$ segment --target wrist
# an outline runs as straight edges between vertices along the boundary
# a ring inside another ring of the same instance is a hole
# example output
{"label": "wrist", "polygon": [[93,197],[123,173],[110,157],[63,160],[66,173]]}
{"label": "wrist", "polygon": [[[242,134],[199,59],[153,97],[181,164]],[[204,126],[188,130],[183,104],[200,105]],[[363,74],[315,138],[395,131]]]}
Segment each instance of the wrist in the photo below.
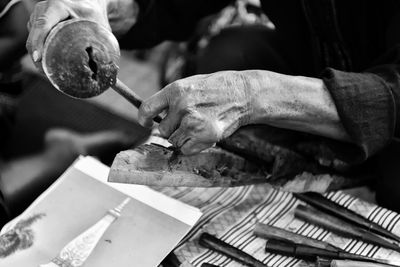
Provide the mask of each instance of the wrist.
{"label": "wrist", "polygon": [[266,107],[266,103],[270,97],[270,94],[274,95],[273,91],[277,87],[272,85],[277,82],[270,78],[268,74],[272,72],[267,71],[257,70],[248,70],[246,71],[239,71],[243,77],[244,91],[246,96],[247,104],[247,112],[245,117],[241,126],[244,126],[250,124],[267,123],[271,115]]}
{"label": "wrist", "polygon": [[259,75],[257,70],[247,70],[243,71],[225,71],[227,80],[229,80],[229,86],[234,88],[228,88],[229,92],[235,96],[232,100],[238,108],[238,112],[235,113],[234,120],[237,128],[251,124],[254,117],[255,95],[257,91]]}
{"label": "wrist", "polygon": [[323,93],[325,93],[323,82],[319,79],[299,76],[293,76],[267,71],[258,71],[257,84],[256,89],[253,93],[253,101],[254,109],[252,115],[252,123],[282,124],[291,123],[303,120],[305,113],[310,113],[312,108],[314,112],[319,108],[319,104],[323,104]]}

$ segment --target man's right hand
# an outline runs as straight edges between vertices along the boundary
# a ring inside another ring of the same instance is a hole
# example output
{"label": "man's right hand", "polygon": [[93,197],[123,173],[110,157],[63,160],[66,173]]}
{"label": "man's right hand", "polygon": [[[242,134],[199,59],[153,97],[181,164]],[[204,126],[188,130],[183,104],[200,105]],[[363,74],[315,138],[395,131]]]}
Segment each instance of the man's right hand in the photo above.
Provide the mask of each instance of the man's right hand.
{"label": "man's right hand", "polygon": [[[26,46],[29,53],[37,68],[41,70],[41,63],[43,48],[46,38],[53,27],[65,20],[73,18],[78,18],[90,20],[96,22],[105,27],[116,32],[126,32],[135,23],[138,10],[135,1],[129,0],[45,0],[37,3],[28,23],[29,35]],[[111,27],[109,21],[110,17],[112,22]]]}

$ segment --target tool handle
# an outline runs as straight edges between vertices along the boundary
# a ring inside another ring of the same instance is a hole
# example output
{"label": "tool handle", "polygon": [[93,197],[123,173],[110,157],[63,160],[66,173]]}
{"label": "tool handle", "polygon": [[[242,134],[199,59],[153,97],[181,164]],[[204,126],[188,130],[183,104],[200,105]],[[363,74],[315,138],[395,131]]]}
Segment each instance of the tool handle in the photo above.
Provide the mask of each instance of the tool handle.
{"label": "tool handle", "polygon": [[388,267],[389,265],[382,264],[376,263],[359,261],[343,260],[332,260],[330,266],[333,267]]}
{"label": "tool handle", "polygon": [[332,258],[338,258],[338,252],[330,251],[328,250],[301,244],[297,244],[290,241],[286,241],[278,239],[270,239],[266,241],[265,252],[271,253],[294,257],[305,260],[310,261],[314,261],[317,257]]}
{"label": "tool handle", "polygon": [[267,266],[250,255],[239,249],[207,233],[202,233],[199,239],[199,244],[207,248],[220,253],[233,259],[247,266],[254,267],[265,267]]}
{"label": "tool handle", "polygon": [[301,234],[294,233],[287,230],[276,227],[269,225],[258,223],[254,229],[254,234],[259,237],[266,239],[279,239],[284,241],[289,240],[295,243],[300,244],[311,246],[332,251],[337,252],[342,250],[335,247],[326,242],[321,241],[301,235]]}
{"label": "tool handle", "polygon": [[302,205],[298,205],[295,210],[295,217],[309,223],[314,224],[318,226],[326,229],[342,236],[351,238],[362,239],[363,237],[364,231],[361,231],[360,229],[345,222],[340,219],[327,214],[310,207]]}
{"label": "tool handle", "polygon": [[400,237],[387,230],[378,224],[365,218],[351,210],[346,208],[318,193],[310,192],[305,193],[294,193],[293,195],[297,198],[314,207],[320,210],[328,213],[338,218],[340,218],[346,221],[370,231],[393,240],[400,242]]}
{"label": "tool handle", "polygon": [[361,228],[352,225],[340,219],[319,211],[313,208],[304,206],[302,205],[298,205],[295,210],[295,217],[309,223],[314,224],[318,226],[326,229],[336,234],[346,237],[360,240],[369,243],[376,245],[394,250],[400,253],[400,247],[396,244],[388,241]]}
{"label": "tool handle", "polygon": [[[118,78],[116,82],[116,83],[112,88],[136,107],[137,108],[139,109],[142,103],[140,96],[139,96],[121,81]],[[162,120],[162,118],[158,115],[152,119],[159,124]]]}

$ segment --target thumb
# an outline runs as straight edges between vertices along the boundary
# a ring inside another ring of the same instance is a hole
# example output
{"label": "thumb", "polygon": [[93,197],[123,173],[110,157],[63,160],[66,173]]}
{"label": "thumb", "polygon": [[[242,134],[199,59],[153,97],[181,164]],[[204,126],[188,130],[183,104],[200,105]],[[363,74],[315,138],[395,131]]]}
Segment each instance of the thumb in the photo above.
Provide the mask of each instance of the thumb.
{"label": "thumb", "polygon": [[204,150],[208,148],[212,147],[216,144],[214,143],[204,143],[197,141],[193,139],[189,139],[180,149],[183,155],[193,155],[199,153]]}

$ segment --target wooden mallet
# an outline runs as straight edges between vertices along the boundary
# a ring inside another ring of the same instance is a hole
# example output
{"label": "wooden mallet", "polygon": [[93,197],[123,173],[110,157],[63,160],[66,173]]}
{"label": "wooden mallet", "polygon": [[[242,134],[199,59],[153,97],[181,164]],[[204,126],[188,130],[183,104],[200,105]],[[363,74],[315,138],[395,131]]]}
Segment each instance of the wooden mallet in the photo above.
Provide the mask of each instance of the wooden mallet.
{"label": "wooden mallet", "polygon": [[[139,108],[142,103],[142,99],[117,78],[118,71],[118,67],[117,63],[120,56],[120,51],[118,42],[113,34],[106,28],[97,23],[91,21],[79,19],[72,19],[60,23],[52,29],[47,38],[43,49],[42,66],[46,75],[54,87],[67,95],[76,98],[88,98],[100,95],[109,88],[112,88],[136,107]],[[157,116],[153,121],[161,122],[161,117]]]}

